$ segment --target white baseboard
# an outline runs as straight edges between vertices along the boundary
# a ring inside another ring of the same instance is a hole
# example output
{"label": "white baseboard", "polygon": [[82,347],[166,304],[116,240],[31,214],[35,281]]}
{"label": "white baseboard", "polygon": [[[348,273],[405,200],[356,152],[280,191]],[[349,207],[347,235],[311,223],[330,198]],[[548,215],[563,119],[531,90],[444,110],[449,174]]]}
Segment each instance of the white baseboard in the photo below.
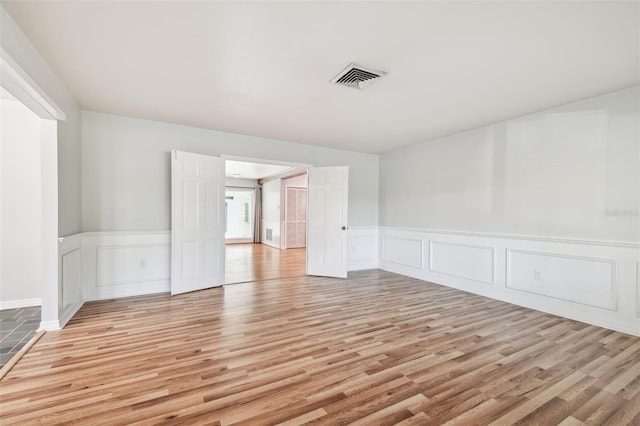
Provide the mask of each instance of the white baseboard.
{"label": "white baseboard", "polygon": [[60,316],[59,324],[62,329],[78,311],[82,307],[84,303],[82,300],[72,305],[67,306],[63,311]]}
{"label": "white baseboard", "polygon": [[42,321],[40,324],[40,330],[53,331],[59,330],[62,328],[59,321],[55,320],[51,320],[53,321]]}
{"label": "white baseboard", "polygon": [[58,255],[59,299],[59,305],[64,307],[58,310],[58,327],[62,328],[80,308],[84,301],[83,297],[82,280],[83,261],[82,252],[82,234],[76,234],[59,239]]}
{"label": "white baseboard", "polygon": [[386,270],[522,306],[618,331],[640,336],[640,305],[639,245],[630,243],[571,240],[501,235],[497,236],[480,234],[386,227],[380,227],[379,268]]}
{"label": "white baseboard", "polygon": [[139,282],[125,286],[112,286],[104,288],[100,288],[92,292],[86,296],[86,301],[95,301],[137,296],[165,293],[169,293],[171,290],[169,279],[164,281],[144,282]]}
{"label": "white baseboard", "polygon": [[280,249],[279,245],[276,244],[272,242],[267,240],[263,240],[261,243],[268,246],[273,248]]}
{"label": "white baseboard", "polygon": [[0,310],[13,309],[22,308],[26,307],[41,306],[42,301],[41,298],[32,298],[30,299],[22,299],[16,300],[0,301]]}

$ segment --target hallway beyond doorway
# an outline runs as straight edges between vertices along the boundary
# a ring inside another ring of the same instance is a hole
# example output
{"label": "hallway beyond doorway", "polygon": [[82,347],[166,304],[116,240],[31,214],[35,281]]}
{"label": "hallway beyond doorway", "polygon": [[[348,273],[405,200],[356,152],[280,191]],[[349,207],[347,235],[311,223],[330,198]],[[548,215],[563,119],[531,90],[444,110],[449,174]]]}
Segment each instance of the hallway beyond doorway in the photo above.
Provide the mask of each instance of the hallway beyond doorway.
{"label": "hallway beyond doorway", "polygon": [[225,246],[226,262],[225,284],[253,281],[259,281],[268,279],[301,276],[306,274],[306,248],[301,248],[281,250],[262,244],[231,244]]}

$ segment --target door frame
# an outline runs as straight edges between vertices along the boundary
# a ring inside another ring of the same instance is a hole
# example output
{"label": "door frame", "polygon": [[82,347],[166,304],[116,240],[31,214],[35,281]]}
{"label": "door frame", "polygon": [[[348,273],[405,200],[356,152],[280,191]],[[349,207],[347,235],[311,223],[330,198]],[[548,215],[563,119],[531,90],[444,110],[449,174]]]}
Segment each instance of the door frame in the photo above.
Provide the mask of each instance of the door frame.
{"label": "door frame", "polygon": [[[233,155],[225,154],[220,154],[219,156],[225,163],[225,172],[226,170],[226,161],[228,160],[246,162],[256,163],[263,164],[269,164],[287,166],[297,168],[309,169],[314,167],[314,165],[306,163],[291,162],[280,160],[275,160],[263,158],[248,157],[242,156]],[[307,261],[305,257],[305,275],[306,273],[306,263]],[[283,221],[282,216],[280,219],[281,227]],[[282,246],[282,240],[280,245]],[[281,237],[283,235],[281,232]],[[226,262],[226,255],[225,260]]]}
{"label": "door frame", "polygon": [[303,168],[310,168],[315,166],[313,164],[293,162],[289,162],[281,160],[274,160],[270,159],[240,156],[234,155],[220,154],[219,157],[223,160],[227,161],[228,160],[246,162],[277,165],[294,167]]}
{"label": "door frame", "polygon": [[57,153],[58,121],[65,121],[66,117],[64,112],[29,75],[4,49],[0,49],[0,75],[2,83],[2,87],[34,113],[42,119],[41,134],[41,157],[33,160],[39,163],[41,174],[41,240],[42,244],[40,257],[41,277],[41,319],[40,328],[47,330],[59,330],[71,316],[65,313],[62,305],[62,283],[58,261],[58,157]]}

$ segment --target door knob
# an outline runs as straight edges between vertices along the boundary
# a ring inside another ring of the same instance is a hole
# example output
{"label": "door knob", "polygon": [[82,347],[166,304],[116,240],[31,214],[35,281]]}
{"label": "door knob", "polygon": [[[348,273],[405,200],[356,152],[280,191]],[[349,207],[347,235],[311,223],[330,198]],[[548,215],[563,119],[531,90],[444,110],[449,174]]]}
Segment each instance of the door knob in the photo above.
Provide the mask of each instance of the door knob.
{"label": "door knob", "polygon": [[347,226],[343,226],[342,225],[341,230],[346,230],[347,228]]}

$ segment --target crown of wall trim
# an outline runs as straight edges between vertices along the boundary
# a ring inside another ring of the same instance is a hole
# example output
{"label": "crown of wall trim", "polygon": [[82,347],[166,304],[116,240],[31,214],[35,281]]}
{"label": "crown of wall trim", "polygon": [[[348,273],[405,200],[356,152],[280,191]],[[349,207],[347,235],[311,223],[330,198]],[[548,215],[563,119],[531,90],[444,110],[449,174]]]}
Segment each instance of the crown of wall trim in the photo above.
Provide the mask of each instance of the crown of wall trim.
{"label": "crown of wall trim", "polygon": [[3,87],[40,117],[45,119],[66,120],[66,116],[63,110],[57,106],[53,100],[41,89],[4,49],[0,49],[0,76],[2,81]]}

